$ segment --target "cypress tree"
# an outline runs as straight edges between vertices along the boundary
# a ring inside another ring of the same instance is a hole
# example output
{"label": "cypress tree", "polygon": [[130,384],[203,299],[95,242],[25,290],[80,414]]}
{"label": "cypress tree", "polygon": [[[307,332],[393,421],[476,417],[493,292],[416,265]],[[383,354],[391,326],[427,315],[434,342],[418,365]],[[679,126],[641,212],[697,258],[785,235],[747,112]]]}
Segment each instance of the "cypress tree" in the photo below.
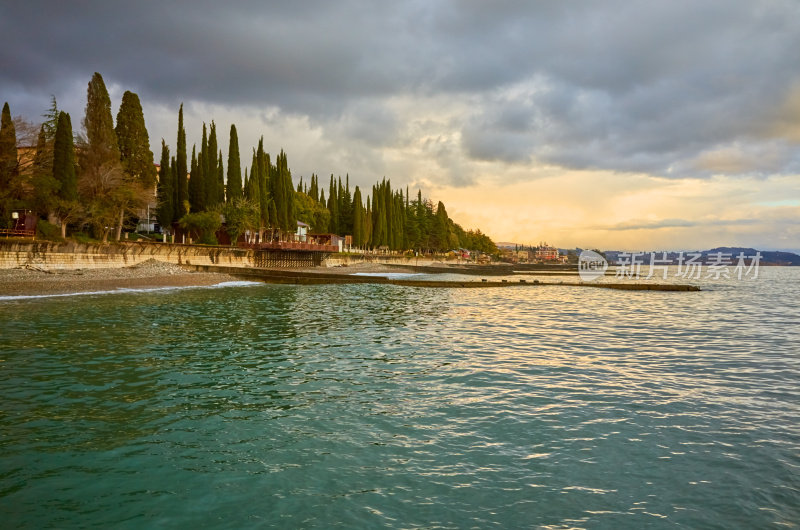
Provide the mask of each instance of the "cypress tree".
{"label": "cypress tree", "polygon": [[73,133],[69,114],[62,111],[59,114],[55,135],[53,150],[53,176],[60,184],[58,194],[59,198],[68,201],[78,201],[78,194],[77,177],[75,159],[75,152],[73,140]]}
{"label": "cypress tree", "polygon": [[208,139],[204,155],[205,165],[205,200],[207,208],[212,208],[217,204],[219,195],[217,177],[218,170],[217,153],[218,151],[215,122],[212,120],[209,131]]}
{"label": "cypress tree", "polygon": [[269,174],[271,171],[269,156],[265,153],[263,145],[263,135],[259,141],[257,150],[255,154],[254,166],[251,172],[251,179],[255,177],[259,190],[259,202],[262,226],[269,226],[274,229],[279,227],[270,224],[269,219],[269,201],[271,197],[269,190],[270,181]]}
{"label": "cypress tree", "polygon": [[82,188],[86,191],[85,203],[89,214],[89,221],[96,233],[102,237],[103,242],[107,241],[111,227],[116,227],[116,239],[120,239],[126,211],[140,204],[141,195],[137,193],[123,169],[111,112],[111,102],[101,75],[96,72],[88,84],[86,112],[83,123],[86,134],[86,143],[80,152]]}
{"label": "cypress tree", "polygon": [[157,192],[158,203],[157,210],[157,219],[162,229],[171,230],[173,219],[174,209],[173,200],[174,196],[173,175],[171,170],[169,149],[164,140],[162,138],[162,149],[161,153],[159,178]]}
{"label": "cypress tree", "polygon": [[364,227],[363,231],[363,235],[364,247],[369,246],[372,238],[372,215],[370,202],[370,198],[367,196],[366,205],[366,209],[363,222]]}
{"label": "cypress tree", "polygon": [[48,215],[52,210],[58,198],[57,195],[60,185],[53,177],[53,152],[47,138],[47,130],[44,124],[41,125],[37,140],[36,151],[33,162],[32,184],[34,193],[33,206],[39,215]]}
{"label": "cypress tree", "polygon": [[270,200],[268,206],[268,225],[274,228],[280,225],[279,216],[277,210],[276,204],[274,200]]}
{"label": "cypress tree", "polygon": [[[285,199],[285,194],[283,188],[285,181],[282,176],[283,168],[283,150],[276,156],[275,165],[267,165],[268,175],[269,200],[274,204],[276,213],[277,225],[272,225],[284,231],[287,217],[287,205]],[[274,222],[271,219],[270,223]]]}
{"label": "cypress tree", "polygon": [[442,251],[446,250],[449,244],[449,219],[443,203],[439,201],[436,211],[433,237],[436,250]]}
{"label": "cypress tree", "polygon": [[311,184],[309,190],[309,194],[315,202],[319,202],[318,180],[316,175],[312,173],[311,180]]}
{"label": "cypress tree", "polygon": [[142,109],[138,95],[127,90],[123,96],[117,118],[117,124],[115,130],[123,168],[132,179],[148,189],[153,187],[156,183],[156,172],[153,162],[153,154],[150,149],[149,140]]}
{"label": "cypress tree", "polygon": [[292,233],[296,231],[296,223],[294,203],[294,188],[292,184],[291,172],[288,167],[288,161],[287,156],[282,149],[279,156],[280,160],[278,167],[278,176],[280,183],[279,187],[281,200],[284,203],[278,211],[279,215],[279,219],[283,230]]}
{"label": "cypress tree", "polygon": [[207,197],[206,190],[207,179],[206,172],[206,165],[205,155],[202,151],[197,154],[197,171],[198,175],[196,192],[197,204],[192,203],[192,210],[198,212],[207,210],[206,197]]}
{"label": "cypress tree", "polygon": [[224,171],[223,163],[222,158],[222,154],[221,149],[218,154],[218,163],[217,168],[216,187],[217,195],[216,200],[216,204],[221,204],[225,202]]}
{"label": "cypress tree", "polygon": [[[255,150],[253,150],[253,155],[249,171],[249,178],[247,168],[245,170],[246,185],[245,192],[245,197],[259,205],[260,205],[260,189],[258,183],[258,179],[256,175],[257,167],[257,162]],[[259,214],[259,220],[260,218],[260,212]]]}
{"label": "cypress tree", "polygon": [[382,204],[383,194],[380,185],[375,185],[372,193],[373,201],[372,207],[373,229],[372,246],[377,247],[383,246],[387,243],[385,241],[386,235],[386,229],[385,218]]}
{"label": "cypress tree", "polygon": [[228,156],[227,181],[227,202],[233,202],[242,197],[243,191],[238,136],[235,125],[231,124],[230,137]]}
{"label": "cypress tree", "polygon": [[181,103],[179,111],[175,166],[177,177],[175,183],[175,207],[176,209],[174,217],[175,220],[179,219],[189,211],[185,204],[189,199],[188,192],[186,136],[183,117],[183,104]]}
{"label": "cypress tree", "polygon": [[171,180],[173,188],[173,192],[172,199],[173,197],[172,206],[173,206],[172,217],[173,222],[179,218],[178,216],[180,213],[181,207],[176,203],[178,194],[178,189],[179,183],[177,169],[177,162],[175,156],[171,156],[169,169],[170,169]]}
{"label": "cypress tree", "polygon": [[395,248],[398,250],[402,250],[406,248],[405,239],[405,225],[404,221],[405,217],[403,208],[404,202],[402,189],[395,194],[393,207],[394,223],[395,230],[394,231],[395,239],[394,237]]}
{"label": "cypress tree", "polygon": [[120,160],[120,154],[111,112],[111,102],[101,74],[95,72],[88,86],[87,97],[86,114],[83,123],[86,133],[87,144],[86,149],[87,154],[90,158],[89,162],[99,165]]}
{"label": "cypress tree", "polygon": [[202,204],[202,208],[197,208],[193,202],[192,206],[192,211],[198,211],[205,210],[208,204],[209,195],[208,191],[209,187],[208,182],[210,174],[208,164],[208,137],[206,125],[204,121],[202,131],[201,145],[198,150],[197,156],[198,170],[199,174],[203,177],[197,182],[198,198]]}
{"label": "cypress tree", "polygon": [[356,186],[353,199],[352,212],[353,210],[353,228],[352,233],[354,246],[361,248],[364,244],[364,237],[363,233],[364,229],[363,222],[364,224],[364,214],[360,188]]}
{"label": "cypress tree", "polygon": [[9,189],[18,172],[18,164],[15,126],[11,117],[10,110],[8,103],[6,102],[3,107],[0,122],[0,191]]}
{"label": "cypress tree", "polygon": [[15,127],[11,117],[9,106],[7,102],[3,106],[0,122],[0,227],[6,227],[11,226],[11,212],[13,205],[15,190],[17,186],[18,164]]}
{"label": "cypress tree", "polygon": [[[245,197],[256,204],[260,206],[260,190],[257,176],[256,175],[256,165],[257,165],[255,152],[254,150],[253,159],[251,165],[249,179],[247,173],[247,169],[245,169],[246,186],[245,191]],[[261,217],[259,213],[259,221]]]}
{"label": "cypress tree", "polygon": [[196,150],[196,145],[193,146],[188,184],[188,191],[190,207],[189,211],[193,213],[200,211],[200,205],[202,201],[200,195],[202,192],[202,171],[199,166]]}
{"label": "cypress tree", "polygon": [[328,209],[330,212],[330,223],[329,228],[331,233],[340,234],[338,223],[339,219],[337,191],[333,174],[331,174],[329,188],[328,205]]}
{"label": "cypress tree", "polygon": [[[352,234],[354,228],[353,213],[353,204],[352,197],[349,186],[349,174],[346,174],[346,181],[345,185],[342,189],[342,196],[340,202],[340,219],[341,217],[340,225],[343,234]],[[340,181],[340,187],[341,185],[341,179]]]}

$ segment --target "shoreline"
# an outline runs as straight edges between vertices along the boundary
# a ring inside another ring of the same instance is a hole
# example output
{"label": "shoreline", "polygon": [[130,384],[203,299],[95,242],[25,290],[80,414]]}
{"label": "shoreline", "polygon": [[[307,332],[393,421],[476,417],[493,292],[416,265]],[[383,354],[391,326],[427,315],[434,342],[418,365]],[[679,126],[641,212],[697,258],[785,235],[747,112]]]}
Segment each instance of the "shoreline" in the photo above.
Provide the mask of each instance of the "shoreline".
{"label": "shoreline", "polygon": [[240,281],[238,277],[226,273],[212,272],[194,272],[177,265],[150,260],[141,264],[129,267],[61,270],[47,270],[32,268],[0,269],[0,296],[41,296],[113,291],[120,289],[179,287],[204,287],[230,281]]}
{"label": "shoreline", "polygon": [[[48,270],[34,267],[7,269],[0,269],[0,297],[13,296],[42,296],[114,291],[120,289],[138,289],[176,287],[207,287],[221,283],[248,279],[246,273],[239,275],[232,272],[209,272],[197,271],[192,267],[177,265],[152,259],[137,265],[125,267],[109,267],[90,269],[56,269]],[[357,272],[384,273],[409,273],[408,269],[380,264],[365,263],[354,266],[342,267],[321,267],[290,269],[283,269],[302,273],[348,275]]]}
{"label": "shoreline", "polygon": [[[107,293],[126,289],[210,287],[221,283],[246,280],[267,283],[306,284],[341,284],[370,283],[417,287],[471,288],[539,286],[563,285],[628,290],[677,291],[697,291],[698,287],[685,285],[592,283],[563,281],[553,282],[520,279],[515,281],[479,280],[466,281],[420,280],[413,278],[390,278],[391,274],[439,273],[441,268],[413,267],[375,263],[360,263],[355,265],[334,267],[312,267],[289,269],[257,269],[221,266],[193,265],[178,265],[151,259],[133,266],[111,268],[46,270],[33,267],[0,270],[0,297],[38,297],[100,292]],[[451,271],[457,274],[463,272],[454,267]]]}

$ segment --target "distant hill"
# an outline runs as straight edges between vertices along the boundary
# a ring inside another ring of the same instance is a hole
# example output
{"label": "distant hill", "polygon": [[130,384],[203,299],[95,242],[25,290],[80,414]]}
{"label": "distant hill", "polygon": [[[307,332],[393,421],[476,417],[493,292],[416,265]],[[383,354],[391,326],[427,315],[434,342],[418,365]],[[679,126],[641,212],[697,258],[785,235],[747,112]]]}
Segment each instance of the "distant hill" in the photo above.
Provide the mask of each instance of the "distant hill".
{"label": "distant hill", "polygon": [[511,242],[496,242],[496,246],[500,249],[505,248],[509,248],[513,249],[518,246],[522,246],[518,244]]}
{"label": "distant hill", "polygon": [[[704,263],[709,260],[709,255],[714,255],[719,252],[731,255],[731,261],[735,264],[739,254],[743,252],[746,257],[753,256],[757,251],[761,253],[760,265],[777,266],[800,266],[800,255],[791,252],[773,251],[759,251],[753,248],[737,247],[717,247],[712,249],[705,250],[683,251],[685,260],[688,253],[700,253],[703,257],[699,260]],[[607,250],[603,252],[610,264],[617,262],[619,256],[624,251]],[[513,249],[517,247],[523,248],[522,244],[511,242],[497,242],[497,248]],[[675,251],[668,251],[666,258],[672,260],[672,264],[677,265],[680,253]],[[579,254],[583,249],[565,249],[559,248],[559,254],[564,255],[573,250]],[[662,259],[661,250],[655,250],[657,259]],[[646,259],[650,259],[648,250]]]}

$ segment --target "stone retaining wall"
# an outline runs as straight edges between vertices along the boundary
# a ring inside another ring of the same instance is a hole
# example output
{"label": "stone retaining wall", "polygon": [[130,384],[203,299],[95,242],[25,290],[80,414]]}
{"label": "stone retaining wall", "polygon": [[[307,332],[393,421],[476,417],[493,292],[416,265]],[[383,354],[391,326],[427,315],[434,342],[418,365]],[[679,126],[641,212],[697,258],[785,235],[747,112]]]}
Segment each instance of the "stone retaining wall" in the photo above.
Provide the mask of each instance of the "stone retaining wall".
{"label": "stone retaining wall", "polygon": [[[0,239],[0,269],[34,266],[44,269],[85,269],[122,267],[134,265],[150,259],[177,264],[196,265],[217,265],[239,267],[251,267],[264,266],[264,260],[255,258],[257,252],[252,250],[218,246],[123,241],[104,244],[93,243],[30,241]],[[333,253],[324,255],[322,267],[332,267],[354,265],[362,263],[379,263],[391,265],[437,266],[445,263],[428,258]],[[298,262],[293,266],[306,266],[311,265]],[[281,267],[271,262],[266,266]]]}

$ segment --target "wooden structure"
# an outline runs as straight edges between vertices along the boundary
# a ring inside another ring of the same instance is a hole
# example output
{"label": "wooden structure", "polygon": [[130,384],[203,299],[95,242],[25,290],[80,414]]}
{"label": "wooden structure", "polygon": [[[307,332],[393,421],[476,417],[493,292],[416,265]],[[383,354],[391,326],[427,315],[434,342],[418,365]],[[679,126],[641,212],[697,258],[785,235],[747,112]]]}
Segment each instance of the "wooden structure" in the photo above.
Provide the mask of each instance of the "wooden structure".
{"label": "wooden structure", "polygon": [[26,210],[14,210],[12,213],[13,228],[9,229],[0,229],[0,236],[21,238],[35,238],[38,217],[30,211]]}
{"label": "wooden structure", "polygon": [[313,267],[320,266],[326,253],[322,251],[309,251],[261,249],[262,250],[255,250],[253,257],[253,263],[256,268],[277,268],[284,269]]}
{"label": "wooden structure", "polygon": [[0,237],[11,238],[30,238],[35,239],[35,230],[27,230],[5,229],[0,229]]}

